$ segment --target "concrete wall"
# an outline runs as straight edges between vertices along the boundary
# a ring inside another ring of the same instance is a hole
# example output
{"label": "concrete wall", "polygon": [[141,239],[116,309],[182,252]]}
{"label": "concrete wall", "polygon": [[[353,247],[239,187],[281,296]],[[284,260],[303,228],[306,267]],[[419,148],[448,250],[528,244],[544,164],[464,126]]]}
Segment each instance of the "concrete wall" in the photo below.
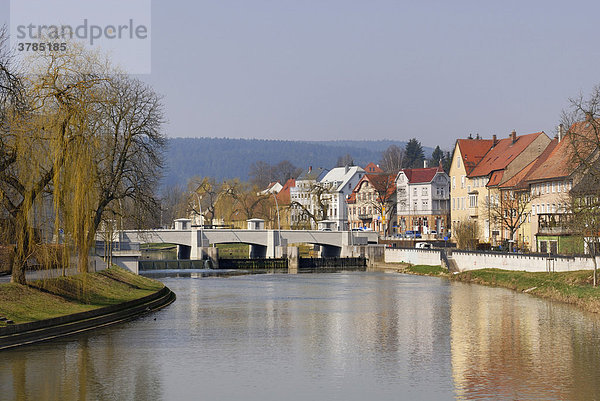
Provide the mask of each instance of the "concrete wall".
{"label": "concrete wall", "polygon": [[[448,257],[455,262],[456,268],[460,271],[474,270],[488,268],[494,268],[506,270],[537,272],[554,271],[558,272],[563,271],[588,270],[595,268],[592,258],[578,257],[552,257],[533,255],[510,254],[487,252],[468,252],[454,250]],[[441,265],[440,250],[405,249],[386,248],[385,253],[385,263],[408,263],[416,265]],[[600,256],[596,260],[600,267]]]}
{"label": "concrete wall", "polygon": [[441,265],[440,251],[438,250],[404,248],[385,248],[385,263],[409,263],[415,265]]}
{"label": "concrete wall", "polygon": [[[534,272],[557,271],[569,271],[593,269],[593,261],[591,258],[573,257],[555,257],[549,258],[545,256],[532,256],[516,254],[502,254],[478,252],[453,251],[451,257],[455,260],[457,267],[460,271],[464,271],[488,268],[496,268],[506,270],[516,270]],[[600,264],[600,258],[597,259]]]}

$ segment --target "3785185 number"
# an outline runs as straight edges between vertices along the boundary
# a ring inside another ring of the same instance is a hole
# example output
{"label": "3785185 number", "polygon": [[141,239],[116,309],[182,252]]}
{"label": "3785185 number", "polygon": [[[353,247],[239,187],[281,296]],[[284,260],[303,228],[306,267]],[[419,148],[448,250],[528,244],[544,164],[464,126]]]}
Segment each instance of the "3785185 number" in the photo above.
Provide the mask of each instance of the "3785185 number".
{"label": "3785185 number", "polygon": [[17,45],[17,50],[20,51],[63,51],[67,51],[67,43],[63,42],[62,43],[56,42],[19,42]]}

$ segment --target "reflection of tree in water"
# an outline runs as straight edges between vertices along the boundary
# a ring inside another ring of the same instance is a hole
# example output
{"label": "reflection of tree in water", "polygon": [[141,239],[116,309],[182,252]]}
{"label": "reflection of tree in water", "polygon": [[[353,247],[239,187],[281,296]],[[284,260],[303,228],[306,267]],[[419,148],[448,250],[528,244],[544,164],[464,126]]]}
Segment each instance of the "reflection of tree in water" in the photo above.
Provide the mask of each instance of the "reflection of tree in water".
{"label": "reflection of tree in water", "polygon": [[460,284],[452,286],[452,313],[451,317],[452,333],[452,363],[455,386],[460,399],[476,399],[490,397],[497,399],[529,399],[542,397],[546,399],[591,399],[600,392],[600,383],[595,379],[600,365],[600,339],[597,334],[598,318],[590,314],[586,314],[570,306],[538,299],[505,290]]}
{"label": "reflection of tree in water", "polygon": [[115,334],[108,329],[95,335],[84,334],[71,341],[60,340],[3,352],[0,368],[0,399],[31,400],[116,400],[133,399],[137,400],[162,399],[160,367],[156,366],[152,353],[133,345],[129,347],[117,346],[113,341]]}

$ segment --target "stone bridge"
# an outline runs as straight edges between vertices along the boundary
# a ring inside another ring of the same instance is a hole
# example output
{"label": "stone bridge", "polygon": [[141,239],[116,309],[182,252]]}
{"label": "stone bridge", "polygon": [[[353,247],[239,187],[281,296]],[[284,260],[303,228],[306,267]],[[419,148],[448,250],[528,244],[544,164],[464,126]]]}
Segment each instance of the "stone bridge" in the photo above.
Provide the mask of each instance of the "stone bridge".
{"label": "stone bridge", "polygon": [[289,256],[288,244],[296,244],[300,243],[321,245],[321,257],[351,257],[356,256],[357,246],[378,243],[378,234],[373,232],[329,231],[305,230],[263,230],[241,229],[214,229],[192,228],[190,229],[169,229],[136,231],[132,230],[121,231],[119,235],[120,241],[134,243],[170,243],[178,245],[178,259],[202,259],[206,257],[215,258],[217,250],[211,245],[230,243],[242,243],[250,245],[250,257],[259,258],[280,258]]}

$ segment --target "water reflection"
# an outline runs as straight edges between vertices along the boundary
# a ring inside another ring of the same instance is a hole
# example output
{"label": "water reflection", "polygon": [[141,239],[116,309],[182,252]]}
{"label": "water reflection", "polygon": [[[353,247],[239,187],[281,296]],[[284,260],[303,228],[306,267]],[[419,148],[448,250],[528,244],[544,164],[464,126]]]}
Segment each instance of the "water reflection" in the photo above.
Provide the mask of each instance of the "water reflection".
{"label": "water reflection", "polygon": [[342,399],[346,400],[449,399],[593,399],[599,395],[600,342],[597,317],[566,306],[501,289],[479,287],[432,278],[390,274],[354,273],[346,274],[264,275],[221,278],[167,278],[164,282],[178,294],[177,302],[161,311],[138,320],[88,334],[0,353],[0,398],[22,400],[78,400],[217,399],[272,400]]}
{"label": "water reflection", "polygon": [[129,341],[112,329],[105,329],[97,333],[79,335],[69,340],[57,340],[53,342],[33,345],[10,351],[2,352],[0,363],[0,399],[7,400],[119,400],[133,399],[138,400],[161,399],[161,377],[155,366],[155,361],[150,352],[142,356],[141,350],[125,346]]}
{"label": "water reflection", "polygon": [[548,301],[502,289],[488,288],[472,285],[458,284],[452,286],[451,299],[452,355],[452,367],[457,393],[461,399],[534,399],[555,400],[594,399],[600,396],[600,383],[598,379],[600,364],[600,339],[598,335],[598,317],[578,310],[568,305]]}

